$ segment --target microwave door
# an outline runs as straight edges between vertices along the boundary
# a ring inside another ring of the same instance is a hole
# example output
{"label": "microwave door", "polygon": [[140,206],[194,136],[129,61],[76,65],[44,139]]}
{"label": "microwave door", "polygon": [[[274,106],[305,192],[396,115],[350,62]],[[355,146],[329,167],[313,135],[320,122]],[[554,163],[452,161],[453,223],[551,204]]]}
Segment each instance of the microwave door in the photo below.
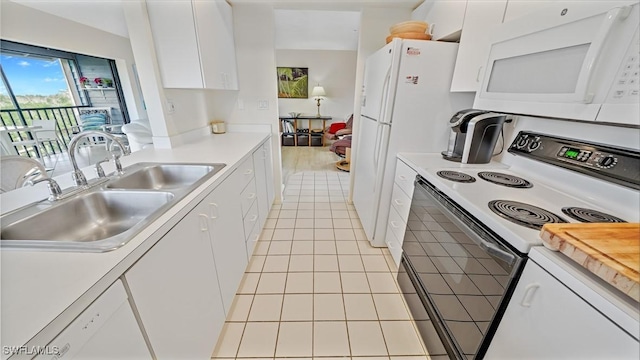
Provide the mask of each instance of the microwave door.
{"label": "microwave door", "polygon": [[[611,54],[611,43],[619,42],[622,35],[628,35],[626,28],[634,22],[630,6],[612,7],[615,2],[595,4],[558,4],[531,15],[528,21],[519,20],[503,24],[492,41],[487,67],[481,88],[476,97],[475,108],[525,114],[595,121],[602,99],[593,100],[602,84],[598,84],[607,70],[606,63]],[[565,16],[555,16],[566,12]]]}

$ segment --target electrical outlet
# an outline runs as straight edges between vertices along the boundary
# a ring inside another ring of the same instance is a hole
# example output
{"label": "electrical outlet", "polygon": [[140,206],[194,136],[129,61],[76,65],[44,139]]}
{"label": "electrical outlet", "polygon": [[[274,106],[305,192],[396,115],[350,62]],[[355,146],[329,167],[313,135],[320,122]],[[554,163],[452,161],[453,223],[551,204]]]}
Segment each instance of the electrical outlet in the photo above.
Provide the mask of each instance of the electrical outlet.
{"label": "electrical outlet", "polygon": [[244,102],[242,99],[237,99],[237,106],[238,110],[243,110],[245,109]]}
{"label": "electrical outlet", "polygon": [[268,110],[269,108],[269,101],[267,100],[259,100],[258,102],[257,109],[260,110]]}
{"label": "electrical outlet", "polygon": [[171,99],[167,99],[166,102],[167,107],[167,111],[170,115],[171,114],[175,113],[175,106]]}

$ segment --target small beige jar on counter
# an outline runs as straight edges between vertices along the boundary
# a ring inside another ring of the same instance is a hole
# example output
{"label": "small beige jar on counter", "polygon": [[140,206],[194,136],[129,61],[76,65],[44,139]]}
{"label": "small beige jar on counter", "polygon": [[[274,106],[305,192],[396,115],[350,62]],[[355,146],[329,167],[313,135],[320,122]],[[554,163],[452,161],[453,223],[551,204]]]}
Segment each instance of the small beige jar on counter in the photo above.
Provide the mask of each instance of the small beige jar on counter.
{"label": "small beige jar on counter", "polygon": [[226,126],[224,121],[220,120],[214,120],[210,122],[210,124],[212,133],[217,134],[222,134],[226,132]]}

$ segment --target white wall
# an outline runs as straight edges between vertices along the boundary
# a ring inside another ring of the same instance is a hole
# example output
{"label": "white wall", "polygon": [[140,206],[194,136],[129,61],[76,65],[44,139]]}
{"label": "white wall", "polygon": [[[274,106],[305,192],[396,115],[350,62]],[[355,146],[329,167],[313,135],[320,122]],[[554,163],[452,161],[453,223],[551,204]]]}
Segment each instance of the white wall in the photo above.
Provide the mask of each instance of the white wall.
{"label": "white wall", "polygon": [[334,121],[342,121],[353,113],[355,86],[357,51],[303,50],[276,50],[276,63],[278,67],[307,67],[309,71],[309,99],[288,99],[282,98],[278,99],[278,107],[279,113],[284,115],[290,112],[297,112],[310,115],[317,114],[317,101],[310,95],[312,90],[318,83],[323,86],[327,95],[321,102],[320,112],[324,116],[332,116]]}
{"label": "white wall", "polygon": [[[272,150],[276,203],[281,202],[282,179],[278,121],[276,68],[275,53],[275,26],[273,9],[271,5],[255,4],[235,4],[233,8],[234,30],[239,87],[237,94],[229,92],[215,92],[213,103],[219,105],[220,113],[230,112],[225,116],[228,124],[240,126],[245,125],[248,129],[255,125],[270,126],[272,134]],[[268,109],[258,109],[258,101],[266,101]]]}
{"label": "white wall", "polygon": [[146,117],[146,112],[142,105],[134,78],[133,69],[134,59],[129,39],[40,11],[16,3],[2,0],[0,17],[0,33],[3,39],[33,45],[40,46],[115,60],[123,89],[129,114],[132,119]]}

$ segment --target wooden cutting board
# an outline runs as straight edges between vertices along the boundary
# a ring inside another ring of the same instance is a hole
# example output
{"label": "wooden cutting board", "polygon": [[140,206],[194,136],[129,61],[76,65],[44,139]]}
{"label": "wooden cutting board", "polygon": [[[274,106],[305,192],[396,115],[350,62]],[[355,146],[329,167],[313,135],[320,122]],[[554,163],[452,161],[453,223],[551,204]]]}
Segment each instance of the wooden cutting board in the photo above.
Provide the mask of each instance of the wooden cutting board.
{"label": "wooden cutting board", "polygon": [[640,302],[640,223],[601,223],[573,224],[545,224],[541,231],[541,237],[546,247],[563,253],[635,300]]}

